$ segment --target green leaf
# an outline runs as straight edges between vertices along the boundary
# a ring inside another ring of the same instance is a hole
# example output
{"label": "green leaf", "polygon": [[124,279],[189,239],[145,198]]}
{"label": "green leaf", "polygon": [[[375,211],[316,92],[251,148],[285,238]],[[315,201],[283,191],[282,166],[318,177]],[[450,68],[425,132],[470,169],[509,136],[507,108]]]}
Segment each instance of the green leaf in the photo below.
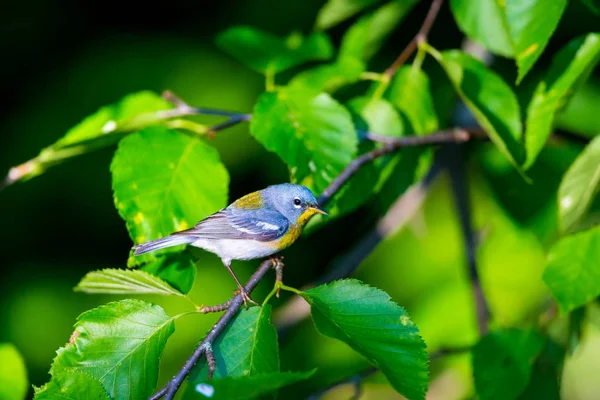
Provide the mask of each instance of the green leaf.
{"label": "green leaf", "polygon": [[275,92],[262,93],[256,105],[250,127],[251,134],[269,150],[279,155],[289,166],[294,180],[312,187],[317,192],[322,191],[351,161],[356,153],[358,140],[350,114],[346,109],[327,94],[295,89],[282,89]]}
{"label": "green leaf", "polygon": [[320,61],[330,59],[333,55],[333,47],[328,37],[323,33],[313,33],[307,37],[297,34],[293,34],[284,39],[252,27],[244,26],[237,26],[228,29],[217,37],[217,45],[224,51],[243,64],[261,73],[277,73],[310,61]]}
{"label": "green leaf", "polygon": [[396,390],[409,399],[424,399],[428,382],[428,358],[425,348],[425,344],[419,335],[418,329],[410,320],[404,309],[393,302],[385,292],[353,279],[336,281],[327,285],[322,285],[302,293],[303,297],[311,304],[311,314],[318,331],[325,335],[343,341],[365,357],[382,371]]}
{"label": "green leaf", "polygon": [[543,274],[543,279],[548,286],[563,312],[567,312],[583,305],[600,295],[600,225],[590,230],[565,237],[552,247],[549,254],[546,268]]}
{"label": "green leaf", "polygon": [[187,399],[235,400],[246,400],[258,398],[273,392],[280,388],[299,381],[305,380],[312,376],[316,370],[304,372],[287,372],[265,373],[249,376],[229,376],[205,381],[189,385],[190,389],[185,397]]}
{"label": "green leaf", "polygon": [[501,400],[517,398],[526,387],[531,376],[532,368],[535,359],[542,349],[544,344],[544,338],[534,330],[504,329],[488,333],[474,348],[472,359],[475,386],[479,398],[492,400],[496,399]]}
{"label": "green leaf", "polygon": [[[227,190],[229,179],[227,171],[220,161],[216,150],[198,138],[161,127],[151,127],[131,135],[122,140],[111,164],[112,179],[115,204],[121,216],[125,221],[130,235],[136,244],[163,237],[175,232],[192,227],[200,220],[224,207],[227,200]],[[130,261],[130,266],[149,261],[155,260],[157,254],[181,248],[177,247],[136,257]]]}
{"label": "green leaf", "polygon": [[520,111],[516,96],[509,86],[497,75],[486,67],[483,63],[469,55],[457,50],[452,50],[439,53],[435,52],[435,56],[441,64],[459,95],[473,114],[480,125],[488,134],[498,149],[517,167],[522,163],[524,156],[523,148],[521,143],[522,129],[520,118]]}
{"label": "green leaf", "polygon": [[370,6],[381,1],[382,0],[328,0],[318,12],[315,28],[319,30],[323,30],[328,29],[351,17]]}
{"label": "green leaf", "polygon": [[[213,378],[235,377],[279,372],[279,351],[276,328],[270,323],[271,313],[271,307],[268,303],[260,307],[253,307],[247,310],[242,310],[228,326],[213,344],[212,347],[216,362],[216,370]],[[206,380],[208,376],[208,370],[205,359],[194,369],[190,382],[200,383]]]}
{"label": "green leaf", "polygon": [[187,294],[189,293],[195,281],[197,270],[196,266],[191,258],[190,254],[185,251],[180,253],[170,254],[156,258],[157,260],[146,264],[140,267],[141,270],[156,276],[160,278],[182,293]]}
{"label": "green leaf", "polygon": [[25,399],[28,389],[28,382],[27,373],[24,360],[14,345],[7,343],[0,343],[0,399],[5,400],[20,400]]}
{"label": "green leaf", "polygon": [[596,14],[600,14],[600,1],[598,0],[580,0],[581,2],[587,6],[590,10]]}
{"label": "green leaf", "polygon": [[330,64],[321,65],[305,70],[294,76],[290,81],[288,87],[296,89],[308,89],[321,92],[321,91],[330,93],[334,92],[344,86],[357,82],[360,78],[361,73],[365,71],[366,67],[363,61],[350,57],[343,57]]}
{"label": "green leaf", "polygon": [[413,132],[418,135],[422,135],[434,132],[439,129],[438,121],[434,107],[430,89],[429,79],[423,71],[409,66],[404,66],[398,70],[390,86],[389,94],[386,96],[406,117],[412,127]]}
{"label": "green leaf", "polygon": [[50,382],[46,384],[41,388],[36,390],[34,400],[54,400],[58,399],[63,400],[110,400],[109,396],[100,382],[89,375],[85,373],[74,370],[67,369],[60,373],[56,373],[52,378]]}
{"label": "green leaf", "polygon": [[138,300],[128,299],[107,304],[81,314],[75,326],[75,331],[69,344],[59,350],[51,370],[53,376],[71,370],[86,373],[101,382],[111,398],[126,398],[139,399],[149,397],[157,384],[159,361],[168,337],[174,332],[174,321],[159,306]]}
{"label": "green leaf", "polygon": [[573,87],[582,77],[586,77],[600,59],[600,34],[589,34],[585,37],[579,38],[572,41],[558,53],[553,62],[547,76],[538,86],[528,108],[525,141],[527,153],[527,160],[524,168],[529,168],[534,162],[552,132],[552,125],[556,114],[564,104],[565,100],[569,95]]}
{"label": "green leaf", "polygon": [[400,23],[412,8],[416,4],[417,0],[400,0],[387,3],[375,11],[361,18],[353,25],[347,31],[342,39],[340,50],[340,58],[354,58],[365,61],[369,59],[378,52],[384,41]]}
{"label": "green leaf", "polygon": [[597,137],[589,143],[582,153],[575,160],[565,174],[561,182],[558,192],[559,214],[559,226],[563,232],[571,232],[577,229],[581,219],[586,213],[600,187],[600,137]]}
{"label": "green leaf", "polygon": [[5,181],[9,184],[19,181],[28,180],[43,173],[50,167],[66,160],[92,151],[115,143],[122,138],[125,134],[143,127],[160,123],[168,118],[155,112],[172,108],[172,105],[153,92],[143,91],[126,96],[119,102],[103,107],[67,132],[65,136],[52,145],[42,150],[37,157],[18,166],[11,168]]}
{"label": "green leaf", "polygon": [[567,5],[567,0],[531,0],[529,1],[508,1],[503,3],[505,8],[504,10],[518,68],[518,75],[517,82],[518,84],[532,67],[544,50],[551,36],[555,30]]}
{"label": "green leaf", "polygon": [[506,27],[507,24],[501,2],[497,0],[450,0],[450,6],[455,19],[458,26],[467,36],[483,45],[487,49],[494,53],[507,57],[512,57],[514,53],[512,42]]}
{"label": "green leaf", "polygon": [[[330,217],[338,217],[354,210],[366,202],[378,189],[385,175],[384,170],[397,164],[397,157],[379,158],[364,166],[346,183],[342,189],[335,194],[329,207]],[[404,127],[399,115],[391,104],[387,100],[361,96],[348,101],[348,107],[355,117],[355,124],[359,129],[376,133],[383,136],[397,137],[403,135]],[[373,143],[367,141],[360,145],[361,154],[375,149]]]}
{"label": "green leaf", "polygon": [[128,294],[150,294],[167,295],[184,296],[184,295],[159,278],[149,273],[139,270],[107,269],[97,271],[88,272],[73,290],[89,293]]}

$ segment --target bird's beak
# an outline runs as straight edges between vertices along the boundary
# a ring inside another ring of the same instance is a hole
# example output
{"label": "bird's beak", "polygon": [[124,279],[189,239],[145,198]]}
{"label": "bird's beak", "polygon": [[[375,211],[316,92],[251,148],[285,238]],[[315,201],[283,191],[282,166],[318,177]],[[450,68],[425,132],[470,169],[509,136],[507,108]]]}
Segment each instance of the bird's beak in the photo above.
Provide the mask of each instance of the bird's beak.
{"label": "bird's beak", "polygon": [[310,206],[309,209],[315,213],[316,213],[322,214],[326,216],[330,215],[328,213],[318,206]]}

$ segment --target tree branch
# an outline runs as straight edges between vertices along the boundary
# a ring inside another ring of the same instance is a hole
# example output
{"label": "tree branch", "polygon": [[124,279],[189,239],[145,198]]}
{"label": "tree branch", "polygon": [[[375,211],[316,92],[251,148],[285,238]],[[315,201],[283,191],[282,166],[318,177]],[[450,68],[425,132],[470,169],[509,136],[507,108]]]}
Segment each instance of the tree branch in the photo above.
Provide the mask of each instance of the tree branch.
{"label": "tree branch", "polygon": [[[215,340],[232,320],[235,316],[243,304],[243,300],[241,294],[237,294],[233,299],[228,309],[215,324],[211,330],[188,359],[178,373],[160,390],[149,399],[156,400],[163,397],[167,400],[172,400],[180,386],[190,373],[193,367],[206,352],[207,346],[211,346]],[[260,281],[266,274],[273,265],[272,259],[267,259],[261,263],[258,269],[251,277],[245,286],[246,292],[251,293]]]}
{"label": "tree branch", "polygon": [[409,43],[406,47],[392,64],[392,65],[385,70],[384,75],[388,77],[389,80],[396,72],[408,59],[414,52],[420,42],[425,42],[433,24],[437,16],[443,2],[443,0],[433,0],[423,23],[417,34]]}

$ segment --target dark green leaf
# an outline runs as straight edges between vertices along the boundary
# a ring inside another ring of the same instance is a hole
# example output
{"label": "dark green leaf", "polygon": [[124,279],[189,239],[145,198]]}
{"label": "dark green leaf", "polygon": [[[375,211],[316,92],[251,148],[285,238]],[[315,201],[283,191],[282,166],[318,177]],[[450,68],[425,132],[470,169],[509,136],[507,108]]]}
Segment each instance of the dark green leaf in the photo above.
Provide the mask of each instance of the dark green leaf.
{"label": "dark green leaf", "polygon": [[[229,177],[226,169],[220,161],[217,151],[200,139],[162,127],[152,127],[133,134],[122,140],[111,164],[111,168],[115,203],[120,215],[124,218],[130,235],[136,244],[166,236],[173,232],[193,227],[198,221],[226,206]],[[129,265],[154,260],[160,251],[133,258]]]}
{"label": "dark green leaf", "polygon": [[531,376],[533,362],[541,350],[544,344],[544,338],[534,330],[504,329],[488,333],[474,348],[472,363],[476,390],[479,398],[489,400],[499,399],[497,400],[515,399],[526,387]]}
{"label": "dark green leaf", "polygon": [[269,150],[278,154],[289,166],[293,179],[313,188],[317,192],[321,191],[350,163],[356,152],[358,139],[349,112],[326,93],[319,94],[309,91],[294,89],[283,89],[276,92],[262,93],[255,108],[250,128],[251,134]]}
{"label": "dark green leaf", "polygon": [[[276,328],[270,323],[271,311],[271,306],[266,304],[260,307],[253,307],[247,310],[242,310],[212,345],[217,368],[214,374],[214,378],[235,377],[279,372],[279,353]],[[208,372],[205,359],[195,369],[189,382],[199,383],[207,380]]]}
{"label": "dark green leaf", "polygon": [[167,340],[174,331],[173,318],[169,317],[161,307],[137,300],[128,299],[117,302],[113,302],[81,314],[75,326],[75,331],[69,344],[59,350],[51,370],[52,376],[72,370],[85,373],[100,381],[111,397],[139,399],[148,397],[155,388],[158,376],[159,360]]}
{"label": "dark green leaf", "polygon": [[490,70],[482,63],[468,54],[455,50],[450,50],[435,55],[448,75],[458,93],[481,126],[488,134],[497,147],[515,166],[519,166],[523,162],[524,156],[523,148],[521,143],[522,129],[519,106],[515,94],[511,89],[500,77]]}
{"label": "dark green leaf", "polygon": [[304,372],[287,372],[265,373],[249,376],[229,376],[205,381],[190,385],[186,399],[236,400],[248,400],[257,398],[273,392],[280,388],[298,381],[305,380],[314,374],[315,370]]}
{"label": "dark green leaf", "polygon": [[431,133],[438,129],[438,121],[431,96],[429,80],[426,74],[421,70],[408,66],[404,66],[398,70],[390,86],[390,90],[387,97],[406,117],[412,127],[413,132],[419,135]]}
{"label": "dark green leaf", "polygon": [[128,294],[149,294],[168,295],[183,296],[183,294],[172,287],[167,283],[159,278],[149,273],[139,270],[107,269],[87,273],[74,290],[89,293]]}
{"label": "dark green leaf", "polygon": [[600,1],[598,0],[579,0],[584,4],[592,11],[596,14],[600,14]]}
{"label": "dark green leaf", "polygon": [[529,105],[527,119],[525,140],[527,153],[526,169],[532,165],[552,132],[552,126],[556,112],[560,109],[573,86],[581,77],[585,77],[600,59],[600,34],[590,34],[583,38],[579,38],[572,41],[558,53],[554,60],[546,78],[539,84]]}
{"label": "dark green leaf", "polygon": [[562,238],[550,251],[547,266],[542,277],[557,301],[561,310],[567,312],[583,305],[600,295],[600,225],[590,230]]}
{"label": "dark green leaf", "polygon": [[140,269],[153,275],[157,276],[168,283],[173,287],[183,293],[188,294],[194,283],[197,271],[197,269],[189,254],[185,251],[180,253],[173,253],[158,257],[157,260],[146,264],[140,267]]}
{"label": "dark green leaf", "polygon": [[328,0],[319,11],[316,22],[316,29],[323,30],[332,27],[349,18],[370,6],[381,1],[382,0]]}
{"label": "dark green leaf", "polygon": [[558,191],[559,213],[559,223],[560,227],[563,232],[572,232],[578,228],[580,220],[586,213],[600,187],[600,137],[597,138],[590,142],[581,154],[575,160],[565,174],[562,180]]}
{"label": "dark green leaf", "polygon": [[393,31],[412,8],[416,4],[417,0],[400,0],[387,3],[374,12],[359,19],[345,34],[342,40],[340,51],[340,58],[355,58],[361,60],[367,60],[377,53],[384,41]]}
{"label": "dark green leaf", "polygon": [[291,79],[288,86],[291,88],[306,89],[328,92],[333,92],[344,86],[357,82],[360,78],[361,73],[365,71],[365,63],[352,57],[342,57],[333,63],[319,66],[301,72]]}
{"label": "dark green leaf", "polygon": [[[535,0],[531,1],[508,1],[503,3],[505,8],[504,10],[518,68],[518,75],[517,82],[520,82],[531,68],[542,53],[559,22],[567,4],[567,0]],[[487,25],[487,23],[483,23],[480,25]]]}
{"label": "dark green leaf", "polygon": [[311,304],[311,313],[317,329],[323,334],[345,342],[365,357],[382,371],[396,390],[410,399],[423,399],[427,390],[428,378],[428,358],[425,348],[425,344],[419,335],[418,329],[410,320],[404,309],[393,302],[385,292],[367,285],[357,280],[350,279],[333,282],[327,285],[322,285],[304,292],[302,296]]}
{"label": "dark green leaf", "polygon": [[34,400],[110,400],[106,391],[100,382],[87,374],[76,370],[65,369],[63,372],[54,374],[50,382],[46,384],[42,387],[36,390]]}
{"label": "dark green leaf", "polygon": [[514,54],[513,48],[509,34],[506,28],[506,21],[501,1],[495,0],[450,0],[451,9],[458,26],[466,35],[480,43],[487,49],[494,53],[508,57],[512,57]]}
{"label": "dark green leaf", "polygon": [[144,91],[126,96],[119,102],[103,107],[67,132],[65,136],[52,145],[42,150],[37,157],[10,170],[6,181],[10,184],[18,181],[30,179],[43,173],[47,168],[66,160],[117,142],[124,134],[143,127],[160,123],[167,118],[156,113],[156,111],[171,109],[172,105],[153,92]]}
{"label": "dark green leaf", "polygon": [[221,49],[245,65],[261,73],[277,73],[310,61],[327,60],[333,56],[333,47],[328,37],[323,33],[313,33],[306,38],[295,33],[284,39],[249,26],[238,26],[230,28],[218,36],[217,43]]}
{"label": "dark green leaf", "polygon": [[0,399],[5,400],[20,400],[25,399],[28,388],[28,382],[27,373],[24,361],[15,346],[9,343],[0,343]]}

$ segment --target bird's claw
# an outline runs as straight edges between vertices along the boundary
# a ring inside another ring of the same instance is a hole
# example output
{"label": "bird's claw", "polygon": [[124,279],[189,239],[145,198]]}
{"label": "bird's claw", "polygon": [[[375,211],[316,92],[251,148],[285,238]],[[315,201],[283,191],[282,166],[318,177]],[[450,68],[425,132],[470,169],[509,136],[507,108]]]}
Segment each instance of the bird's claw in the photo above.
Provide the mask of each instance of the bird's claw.
{"label": "bird's claw", "polygon": [[259,306],[259,304],[253,300],[251,298],[248,292],[241,288],[234,292],[235,295],[241,294],[244,304],[245,308],[247,309],[249,308],[248,303],[250,303],[254,305]]}

